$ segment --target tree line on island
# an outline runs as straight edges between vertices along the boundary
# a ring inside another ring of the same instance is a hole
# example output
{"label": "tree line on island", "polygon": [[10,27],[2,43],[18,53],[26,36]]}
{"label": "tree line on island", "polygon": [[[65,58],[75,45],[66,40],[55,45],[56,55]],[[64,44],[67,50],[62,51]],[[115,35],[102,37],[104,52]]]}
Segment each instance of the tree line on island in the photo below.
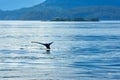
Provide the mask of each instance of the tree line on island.
{"label": "tree line on island", "polygon": [[56,18],[52,20],[50,21],[99,21],[99,19],[97,18]]}

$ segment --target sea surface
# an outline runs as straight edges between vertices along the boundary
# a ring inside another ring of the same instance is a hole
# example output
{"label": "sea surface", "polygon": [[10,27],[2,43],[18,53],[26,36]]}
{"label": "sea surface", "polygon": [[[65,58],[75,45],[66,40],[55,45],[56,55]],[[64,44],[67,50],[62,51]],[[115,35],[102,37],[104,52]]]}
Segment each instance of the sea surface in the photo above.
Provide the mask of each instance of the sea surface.
{"label": "sea surface", "polygon": [[[120,80],[120,21],[110,21],[90,22],[53,22],[31,21],[0,21],[0,80]],[[30,42],[32,41],[36,41],[46,43],[50,42],[54,42],[51,46],[51,50],[47,51],[44,46],[38,44],[32,43]]]}

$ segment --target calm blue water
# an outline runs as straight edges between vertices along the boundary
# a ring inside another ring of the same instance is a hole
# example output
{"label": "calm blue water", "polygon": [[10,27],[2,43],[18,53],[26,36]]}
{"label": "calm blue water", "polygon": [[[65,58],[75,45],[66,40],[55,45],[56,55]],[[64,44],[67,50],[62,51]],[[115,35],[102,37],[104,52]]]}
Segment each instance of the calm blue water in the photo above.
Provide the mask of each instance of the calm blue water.
{"label": "calm blue water", "polygon": [[[0,80],[120,80],[120,21],[111,21],[91,22],[51,22],[29,21],[0,21]],[[44,47],[44,46],[36,44],[31,43],[31,41],[48,42],[54,41],[54,42],[51,47],[52,47],[51,51],[47,52]]]}

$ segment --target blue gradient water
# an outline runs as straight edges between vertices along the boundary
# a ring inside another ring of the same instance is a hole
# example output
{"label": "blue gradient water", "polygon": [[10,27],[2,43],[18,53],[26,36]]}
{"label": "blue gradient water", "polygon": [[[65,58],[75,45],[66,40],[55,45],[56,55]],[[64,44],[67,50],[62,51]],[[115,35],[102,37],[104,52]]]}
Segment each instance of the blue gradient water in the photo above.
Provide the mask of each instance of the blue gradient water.
{"label": "blue gradient water", "polygon": [[[0,21],[0,80],[120,80],[120,21],[111,21],[91,22],[51,22],[29,21]],[[48,42],[55,41],[52,45],[52,50],[49,52],[45,50],[44,46],[36,44],[31,43],[31,41]]]}

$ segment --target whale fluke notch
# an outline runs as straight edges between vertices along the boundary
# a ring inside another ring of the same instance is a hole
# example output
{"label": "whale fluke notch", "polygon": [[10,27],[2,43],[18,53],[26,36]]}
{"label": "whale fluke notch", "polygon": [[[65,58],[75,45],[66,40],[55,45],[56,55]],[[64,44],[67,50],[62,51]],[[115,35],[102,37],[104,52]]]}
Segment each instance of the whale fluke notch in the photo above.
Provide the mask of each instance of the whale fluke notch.
{"label": "whale fluke notch", "polygon": [[32,41],[31,43],[35,43],[43,45],[47,48],[46,49],[50,50],[51,49],[50,46],[53,42],[48,43],[44,43]]}

